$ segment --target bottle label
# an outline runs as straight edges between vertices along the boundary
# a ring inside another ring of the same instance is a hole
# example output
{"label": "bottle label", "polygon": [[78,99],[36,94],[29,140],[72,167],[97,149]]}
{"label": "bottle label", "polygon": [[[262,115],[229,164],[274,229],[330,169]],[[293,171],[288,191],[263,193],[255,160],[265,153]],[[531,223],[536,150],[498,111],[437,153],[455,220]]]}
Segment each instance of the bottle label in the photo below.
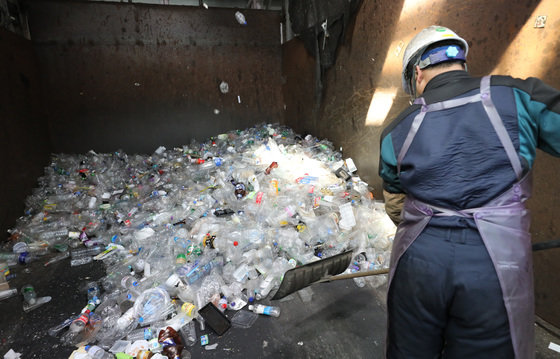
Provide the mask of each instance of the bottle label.
{"label": "bottle label", "polygon": [[192,317],[195,309],[197,307],[192,303],[186,302],[181,306],[181,310],[187,314],[188,316]]}
{"label": "bottle label", "polygon": [[217,236],[212,236],[209,234],[208,234],[204,237],[203,241],[203,245],[204,247],[215,248],[214,245],[214,241],[216,237]]}
{"label": "bottle label", "polygon": [[6,277],[10,275],[10,269],[8,265],[8,263],[3,262],[1,263],[0,264],[0,275],[2,275],[6,276]]}
{"label": "bottle label", "polygon": [[267,306],[263,308],[262,309],[262,314],[268,315],[272,315],[271,314],[272,307],[268,306]]}
{"label": "bottle label", "polygon": [[150,340],[148,340],[148,349],[154,352],[161,351],[162,345],[158,342],[158,338],[153,338]]}
{"label": "bottle label", "polygon": [[185,264],[186,262],[186,258],[185,254],[181,253],[177,255],[176,260],[176,264]]}
{"label": "bottle label", "polygon": [[75,320],[78,321],[85,323],[83,324],[87,324],[87,323],[89,319],[89,309],[87,312],[83,314]]}

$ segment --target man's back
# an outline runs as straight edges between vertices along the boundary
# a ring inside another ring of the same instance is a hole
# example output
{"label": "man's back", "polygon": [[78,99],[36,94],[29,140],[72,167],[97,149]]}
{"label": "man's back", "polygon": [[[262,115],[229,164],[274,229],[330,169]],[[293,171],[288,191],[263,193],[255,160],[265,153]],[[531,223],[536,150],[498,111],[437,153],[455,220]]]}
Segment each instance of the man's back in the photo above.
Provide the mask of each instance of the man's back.
{"label": "man's back", "polygon": [[[431,112],[427,114],[402,161],[400,177],[395,181],[396,162],[414,119],[421,109],[421,105],[415,105],[406,110],[390,125],[386,128],[382,136],[382,159],[380,171],[389,192],[404,192],[433,205],[453,209],[477,208],[508,189],[516,180],[516,176],[505,151],[480,101],[457,107]],[[560,115],[557,109],[546,109],[546,91],[538,91],[525,81],[504,77],[494,77],[492,81],[491,96],[525,171],[529,170],[533,162],[538,141],[538,119],[531,119],[530,112],[543,110],[536,107],[542,106],[550,117],[557,117],[556,128],[560,131]],[[473,78],[463,71],[451,71],[435,77],[426,88],[423,96],[427,104],[479,94],[480,78]],[[560,148],[560,140],[553,147]]]}

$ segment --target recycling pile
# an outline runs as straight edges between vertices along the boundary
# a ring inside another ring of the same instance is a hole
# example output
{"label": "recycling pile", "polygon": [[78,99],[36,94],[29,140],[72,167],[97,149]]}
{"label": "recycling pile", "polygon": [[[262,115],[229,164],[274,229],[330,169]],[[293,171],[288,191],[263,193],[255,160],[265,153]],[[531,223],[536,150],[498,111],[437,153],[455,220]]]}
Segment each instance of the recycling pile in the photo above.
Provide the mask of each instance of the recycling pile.
{"label": "recycling pile", "polygon": [[[249,129],[221,134],[202,143],[193,142],[180,148],[158,148],[151,156],[128,155],[121,151],[109,154],[55,155],[39,181],[39,186],[27,200],[25,214],[11,231],[13,248],[21,260],[51,258],[50,263],[70,257],[70,266],[76,266],[95,261],[103,262],[107,274],[97,282],[85,283],[88,287],[87,305],[78,318],[72,318],[49,331],[67,345],[92,345],[89,355],[125,352],[139,358],[146,353],[160,357],[176,358],[197,342],[194,322],[204,323],[199,311],[210,303],[228,314],[259,308],[259,302],[271,296],[281,283],[283,275],[289,269],[352,249],[355,257],[347,272],[387,268],[394,229],[381,204],[374,200],[367,186],[328,141],[308,136],[302,138],[286,127],[264,124]],[[355,278],[357,286],[383,284],[384,276]],[[277,310],[264,310],[265,314],[280,315]]]}

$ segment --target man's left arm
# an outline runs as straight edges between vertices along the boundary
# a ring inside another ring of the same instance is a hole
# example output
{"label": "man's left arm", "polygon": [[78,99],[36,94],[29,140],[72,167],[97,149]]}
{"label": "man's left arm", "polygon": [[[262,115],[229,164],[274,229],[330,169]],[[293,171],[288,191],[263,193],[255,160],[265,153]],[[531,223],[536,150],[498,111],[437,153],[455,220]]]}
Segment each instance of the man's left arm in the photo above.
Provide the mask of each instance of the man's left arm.
{"label": "man's left arm", "polygon": [[397,226],[401,221],[401,215],[404,202],[405,194],[401,187],[399,176],[397,170],[397,160],[390,133],[381,138],[381,146],[379,166],[379,174],[383,181],[383,193],[385,201],[385,209],[388,215]]}

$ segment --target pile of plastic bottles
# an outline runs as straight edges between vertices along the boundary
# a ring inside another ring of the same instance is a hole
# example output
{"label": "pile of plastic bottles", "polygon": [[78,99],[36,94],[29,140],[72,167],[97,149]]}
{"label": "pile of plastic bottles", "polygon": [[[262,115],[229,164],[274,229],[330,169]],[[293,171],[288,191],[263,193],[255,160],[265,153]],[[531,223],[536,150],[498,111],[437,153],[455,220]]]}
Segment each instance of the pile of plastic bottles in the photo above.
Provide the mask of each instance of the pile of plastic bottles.
{"label": "pile of plastic bottles", "polygon": [[[102,262],[107,272],[101,280],[87,283],[87,303],[80,315],[52,328],[49,333],[68,345],[85,345],[90,358],[112,358],[114,353],[124,352],[133,357],[176,358],[197,342],[194,322],[205,323],[199,311],[210,303],[221,311],[248,311],[275,316],[280,315],[279,308],[256,303],[270,296],[281,283],[283,274],[289,269],[352,249],[356,258],[346,272],[363,271],[387,267],[395,228],[384,211],[382,204],[374,200],[368,187],[329,142],[308,135],[303,138],[288,128],[276,125],[263,124],[246,130],[231,131],[205,141],[171,149],[160,147],[151,156],[128,155],[121,151],[101,155],[92,151],[82,155],[53,155],[51,164],[39,180],[40,185],[26,201],[26,211],[12,231],[13,253],[1,253],[0,260],[12,265],[47,258],[45,265],[70,258],[70,266],[76,266],[96,261]],[[354,279],[358,286],[383,284],[384,277],[363,277]]]}

